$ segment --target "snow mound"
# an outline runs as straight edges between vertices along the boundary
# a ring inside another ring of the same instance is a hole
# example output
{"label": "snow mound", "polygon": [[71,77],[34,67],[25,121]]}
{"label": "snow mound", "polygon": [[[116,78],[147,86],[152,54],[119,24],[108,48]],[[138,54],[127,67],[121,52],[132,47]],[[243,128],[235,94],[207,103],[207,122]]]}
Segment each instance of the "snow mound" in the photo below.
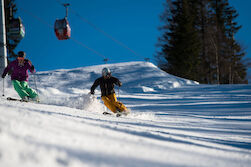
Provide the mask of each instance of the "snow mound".
{"label": "snow mound", "polygon": [[[126,63],[122,63],[99,65],[86,67],[82,67],[73,69],[63,69],[55,70],[51,71],[39,72],[35,76],[31,78],[30,84],[35,88],[35,82],[38,86],[38,91],[40,95],[41,101],[47,104],[59,105],[64,106],[73,107],[78,109],[83,108],[83,105],[78,103],[83,101],[83,96],[88,94],[90,92],[90,88],[95,80],[96,79],[101,76],[101,72],[104,67],[110,68],[112,75],[120,79],[123,84],[121,88],[117,89],[117,94],[156,92],[162,92],[169,89],[185,87],[190,85],[194,85],[198,84],[197,82],[177,77],[169,74],[161,70],[153,64],[148,62],[128,62]],[[99,98],[100,95],[100,91],[98,87],[96,90],[96,94]],[[56,83],[55,81],[61,81]]]}
{"label": "snow mound", "polygon": [[[40,85],[41,88],[46,88],[48,94],[52,94],[56,93],[52,90],[47,89],[51,87],[55,88],[60,91],[68,94],[87,93],[93,83],[97,78],[101,76],[101,72],[104,67],[107,67],[111,69],[112,75],[120,79],[123,84],[120,90],[123,92],[129,92],[133,93],[138,92],[149,92],[147,91],[155,92],[161,91],[172,88],[178,88],[190,85],[198,84],[197,82],[184,79],[171,75],[161,70],[153,64],[148,62],[129,62],[125,63],[120,63],[112,64],[100,65],[85,67],[78,68],[66,70],[64,69],[37,73],[37,81]],[[60,81],[55,85],[54,80]]]}

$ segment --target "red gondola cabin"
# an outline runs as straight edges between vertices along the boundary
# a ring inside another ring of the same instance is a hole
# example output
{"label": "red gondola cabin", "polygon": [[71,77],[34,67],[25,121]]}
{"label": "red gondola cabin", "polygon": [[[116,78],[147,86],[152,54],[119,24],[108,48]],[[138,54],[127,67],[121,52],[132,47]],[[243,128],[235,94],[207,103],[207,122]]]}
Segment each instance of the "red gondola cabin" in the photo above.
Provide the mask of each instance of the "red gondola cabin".
{"label": "red gondola cabin", "polygon": [[65,40],[70,38],[71,34],[71,29],[69,25],[69,23],[66,17],[63,19],[58,19],[55,21],[54,30],[56,35],[59,40]]}

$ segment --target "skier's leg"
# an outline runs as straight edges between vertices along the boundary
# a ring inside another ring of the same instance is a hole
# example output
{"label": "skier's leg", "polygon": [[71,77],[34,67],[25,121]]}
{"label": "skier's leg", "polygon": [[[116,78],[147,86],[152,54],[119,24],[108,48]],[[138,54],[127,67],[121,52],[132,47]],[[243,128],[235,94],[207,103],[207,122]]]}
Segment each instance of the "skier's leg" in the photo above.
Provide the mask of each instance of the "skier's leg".
{"label": "skier's leg", "polygon": [[36,91],[29,87],[28,82],[22,81],[21,84],[24,90],[28,93],[30,98],[34,98],[38,96],[38,93],[37,95]]}
{"label": "skier's leg", "polygon": [[20,81],[16,80],[12,80],[12,83],[14,88],[18,94],[22,99],[26,96],[29,96],[29,94],[24,90],[22,85]]}
{"label": "skier's leg", "polygon": [[104,103],[104,105],[114,113],[116,113],[117,110],[113,103],[112,103],[110,98],[107,96],[102,96],[101,98]]}
{"label": "skier's leg", "polygon": [[116,106],[121,112],[126,111],[128,110],[125,105],[121,102],[117,101],[116,104]]}
{"label": "skier's leg", "polygon": [[111,101],[113,104],[113,106],[114,104],[118,111],[119,110],[121,112],[128,110],[127,109],[123,103],[119,101],[117,101],[117,98],[115,93],[110,95],[109,96],[109,97]]}

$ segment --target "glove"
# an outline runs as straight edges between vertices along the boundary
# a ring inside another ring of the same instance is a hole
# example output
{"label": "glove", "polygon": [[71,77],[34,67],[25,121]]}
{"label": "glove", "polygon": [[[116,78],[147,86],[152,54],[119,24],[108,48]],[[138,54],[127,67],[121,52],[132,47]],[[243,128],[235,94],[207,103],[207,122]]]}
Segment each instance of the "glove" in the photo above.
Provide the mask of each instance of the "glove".
{"label": "glove", "polygon": [[33,71],[34,71],[35,68],[33,64],[31,67],[32,72]]}
{"label": "glove", "polygon": [[121,87],[122,85],[121,81],[120,83],[119,81],[118,86]]}
{"label": "glove", "polygon": [[6,75],[2,74],[2,78],[5,78],[5,76]]}
{"label": "glove", "polygon": [[91,91],[90,94],[94,95],[94,91]]}

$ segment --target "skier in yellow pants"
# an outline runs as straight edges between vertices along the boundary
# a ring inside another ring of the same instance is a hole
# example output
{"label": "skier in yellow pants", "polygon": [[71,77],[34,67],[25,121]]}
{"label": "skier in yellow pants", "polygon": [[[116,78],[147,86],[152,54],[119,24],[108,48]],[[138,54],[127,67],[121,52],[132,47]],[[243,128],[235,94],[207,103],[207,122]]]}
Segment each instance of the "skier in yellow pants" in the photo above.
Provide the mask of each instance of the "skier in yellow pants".
{"label": "skier in yellow pants", "polygon": [[118,101],[117,100],[114,89],[114,84],[115,84],[120,87],[122,84],[118,79],[112,76],[109,68],[104,68],[102,71],[102,77],[99,78],[95,80],[95,81],[91,88],[91,94],[94,94],[94,92],[97,86],[100,85],[101,93],[101,98],[104,103],[104,105],[108,108],[114,113],[123,113],[128,114],[128,110],[123,103],[122,103]]}

